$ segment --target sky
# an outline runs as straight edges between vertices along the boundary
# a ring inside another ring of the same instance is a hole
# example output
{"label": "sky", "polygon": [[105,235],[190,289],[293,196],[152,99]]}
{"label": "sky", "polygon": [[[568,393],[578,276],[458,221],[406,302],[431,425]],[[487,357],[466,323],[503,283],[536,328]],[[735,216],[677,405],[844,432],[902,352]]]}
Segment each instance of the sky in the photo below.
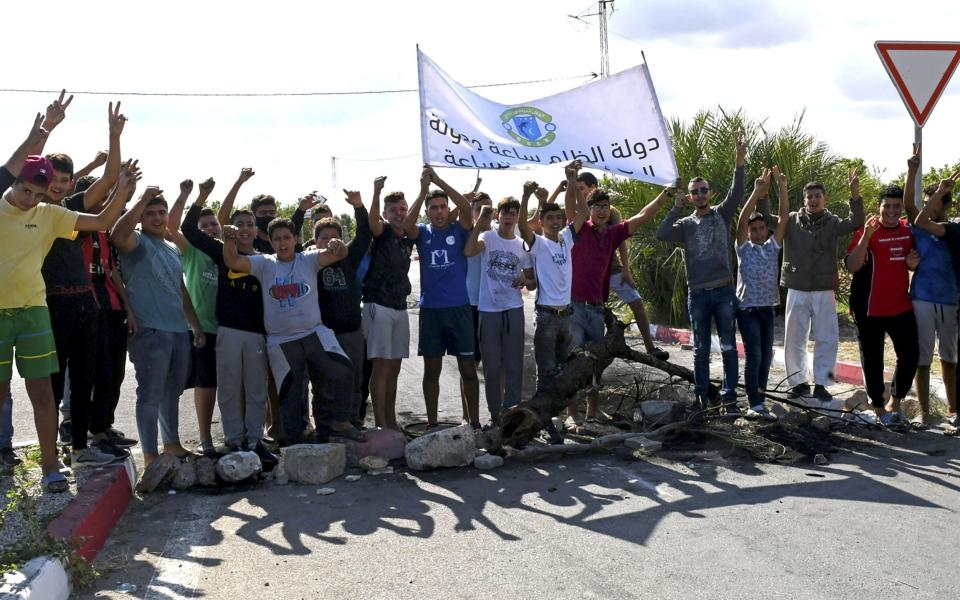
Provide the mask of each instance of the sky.
{"label": "sky", "polygon": [[[46,150],[69,153],[79,168],[107,146],[107,102],[120,100],[128,122],[122,138],[123,156],[139,158],[146,184],[160,185],[172,199],[182,178],[217,180],[212,199],[222,198],[244,166],[257,172],[242,190],[238,204],[268,192],[287,205],[314,189],[329,198],[336,213],[347,211],[341,189],[359,189],[368,203],[374,177],[387,175],[386,189],[416,194],[420,165],[419,103],[416,93],[261,98],[159,97],[124,95],[130,92],[197,93],[251,92],[274,93],[409,89],[417,87],[416,44],[453,78],[466,85],[550,79],[555,81],[483,89],[479,93],[504,104],[525,102],[581,85],[600,66],[596,5],[588,0],[461,1],[245,2],[69,2],[49,0],[41,23],[34,5],[19,3],[6,7],[4,45],[9,53],[2,88],[118,92],[109,96],[77,94],[62,125],[52,135]],[[803,112],[807,129],[842,155],[861,157],[892,179],[904,170],[913,139],[913,124],[873,49],[875,40],[958,40],[960,2],[941,0],[904,2],[740,0],[736,3],[704,0],[616,0],[609,22],[611,72],[627,69],[647,60],[665,118],[690,119],[699,109],[741,109],[777,129]],[[960,161],[960,78],[950,83],[924,130],[925,166]],[[54,95],[0,91],[0,128],[12,152]],[[531,178],[550,188],[564,176],[559,167],[483,173],[483,189],[495,197],[520,194],[523,182]],[[472,189],[476,171],[437,169],[455,188]]]}

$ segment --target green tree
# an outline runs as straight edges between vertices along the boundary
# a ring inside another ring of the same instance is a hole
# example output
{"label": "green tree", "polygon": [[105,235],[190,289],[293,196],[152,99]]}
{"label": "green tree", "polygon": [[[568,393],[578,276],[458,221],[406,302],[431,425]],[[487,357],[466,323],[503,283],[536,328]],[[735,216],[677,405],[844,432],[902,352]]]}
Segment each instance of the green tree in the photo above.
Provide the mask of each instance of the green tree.
{"label": "green tree", "polygon": [[[768,129],[765,122],[747,117],[741,110],[730,112],[718,109],[701,111],[688,122],[673,119],[668,125],[683,190],[691,177],[701,176],[708,180],[717,200],[725,196],[732,182],[736,131],[742,131],[750,149],[745,170],[745,195],[749,195],[753,182],[765,166],[779,165],[788,178],[791,210],[797,210],[802,204],[802,188],[809,181],[819,181],[826,186],[829,210],[842,216],[848,213],[847,202],[849,195],[847,181],[848,170],[855,169],[860,173],[862,197],[873,198],[880,186],[878,177],[861,159],[840,157],[831,152],[827,144],[805,130],[802,113],[789,125],[774,131]],[[646,300],[653,322],[683,324],[689,323],[686,306],[687,292],[682,249],[655,241],[655,230],[669,209],[665,207],[655,220],[643,225],[630,242],[631,268],[640,291]],[[633,180],[605,177],[601,184],[621,196],[615,202],[625,216],[635,214],[659,193],[661,187]],[[731,265],[737,264],[731,244]]]}

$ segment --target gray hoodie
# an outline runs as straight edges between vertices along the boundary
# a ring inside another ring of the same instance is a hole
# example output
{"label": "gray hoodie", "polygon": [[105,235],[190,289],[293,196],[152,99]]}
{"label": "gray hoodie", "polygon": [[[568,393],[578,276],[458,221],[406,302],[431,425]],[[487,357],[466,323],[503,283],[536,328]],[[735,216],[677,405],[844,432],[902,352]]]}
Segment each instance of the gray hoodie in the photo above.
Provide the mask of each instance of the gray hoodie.
{"label": "gray hoodie", "polygon": [[734,278],[731,262],[731,251],[730,230],[732,221],[737,209],[744,202],[744,167],[737,167],[734,172],[733,181],[727,196],[719,205],[712,207],[707,215],[700,217],[696,213],[679,219],[682,210],[674,206],[657,229],[656,237],[658,241],[675,243],[684,247],[688,289],[693,290],[719,287],[733,284]]}

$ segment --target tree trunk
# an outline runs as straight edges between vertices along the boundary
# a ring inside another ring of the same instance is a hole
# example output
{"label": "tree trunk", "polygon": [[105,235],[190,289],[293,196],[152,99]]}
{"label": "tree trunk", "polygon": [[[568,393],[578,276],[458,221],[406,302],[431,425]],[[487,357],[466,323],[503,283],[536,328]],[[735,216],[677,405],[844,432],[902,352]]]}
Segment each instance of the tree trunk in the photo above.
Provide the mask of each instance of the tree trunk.
{"label": "tree trunk", "polygon": [[[616,319],[611,312],[607,310],[607,334],[602,338],[574,349],[560,371],[547,389],[538,390],[531,399],[505,410],[500,417],[500,445],[522,448],[542,430],[552,418],[561,412],[576,393],[591,386],[615,358],[636,362],[655,368],[680,379],[693,383],[694,379],[692,370],[656,358],[628,347],[624,337],[625,325]],[[710,384],[708,395],[711,402],[716,401],[720,393],[714,384]]]}

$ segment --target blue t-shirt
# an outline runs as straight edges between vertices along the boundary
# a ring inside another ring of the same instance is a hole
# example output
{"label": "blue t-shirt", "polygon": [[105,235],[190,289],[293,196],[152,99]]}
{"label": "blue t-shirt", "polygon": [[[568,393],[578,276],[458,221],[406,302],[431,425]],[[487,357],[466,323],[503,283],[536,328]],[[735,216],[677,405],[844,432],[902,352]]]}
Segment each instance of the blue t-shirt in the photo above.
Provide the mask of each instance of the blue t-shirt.
{"label": "blue t-shirt", "polygon": [[182,302],[183,273],[180,252],[172,243],[135,231],[138,241],[136,248],[131,253],[121,252],[120,257],[123,278],[132,309],[138,323],[142,327],[171,332],[185,332],[188,328]]}
{"label": "blue t-shirt", "polygon": [[957,305],[958,285],[954,271],[950,252],[945,241],[922,229],[910,224],[910,229],[914,237],[914,247],[920,255],[921,259],[912,279],[910,294],[912,299],[933,303],[947,305]]}
{"label": "blue t-shirt", "polygon": [[467,257],[463,254],[468,232],[458,223],[453,223],[442,229],[435,231],[432,225],[418,224],[419,233],[416,244],[420,258],[421,291],[420,306],[427,308],[443,308],[469,305],[466,280],[467,276]]}

